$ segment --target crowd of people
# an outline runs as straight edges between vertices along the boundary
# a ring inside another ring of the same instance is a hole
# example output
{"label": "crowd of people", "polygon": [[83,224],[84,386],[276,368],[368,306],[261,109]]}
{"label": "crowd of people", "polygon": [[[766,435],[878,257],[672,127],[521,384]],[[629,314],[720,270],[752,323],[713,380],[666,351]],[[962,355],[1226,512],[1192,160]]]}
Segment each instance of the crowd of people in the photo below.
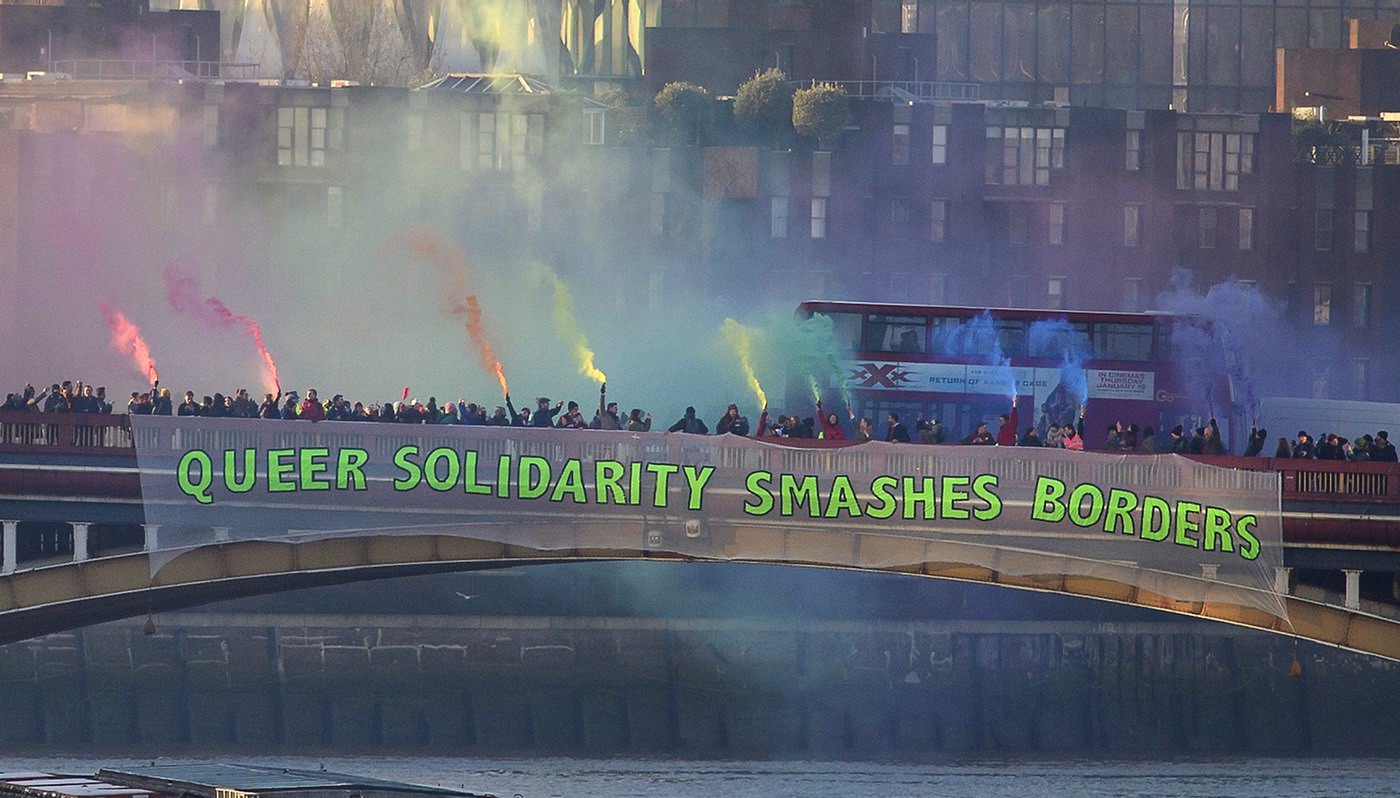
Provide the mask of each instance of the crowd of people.
{"label": "crowd of people", "polygon": [[[435,396],[424,402],[409,398],[366,405],[337,394],[325,401],[313,387],[302,396],[296,391],[264,394],[261,401],[253,399],[246,389],[198,397],[186,390],[177,404],[170,390],[156,383],[148,392],[132,391],[125,408],[127,414],[288,420],[480,425],[544,428],[651,431],[652,415],[638,407],[622,415],[617,402],[607,400],[606,383],[599,388],[598,405],[589,419],[577,401],[555,401],[539,396],[532,407],[517,408],[507,393],[504,406],[460,400],[440,404]],[[1043,435],[1037,425],[1020,432],[1017,404],[1013,399],[1009,413],[1000,415],[995,433],[985,421],[959,441],[950,441],[940,420],[917,418],[912,435],[896,412],[886,414],[884,435],[877,435],[875,422],[846,408],[846,421],[817,402],[815,417],[783,414],[772,417],[764,406],[755,428],[733,403],[714,424],[714,433],[765,438],[845,440],[880,440],[905,443],[1019,446],[1085,450],[1082,405],[1075,423],[1047,423]],[[1301,430],[1295,439],[1280,437],[1273,452],[1267,452],[1268,430],[1252,426],[1243,456],[1360,461],[1397,462],[1397,452],[1384,430],[1349,440],[1331,432],[1315,438]],[[1152,427],[1120,422],[1107,426],[1101,451],[1221,455],[1228,453],[1215,418],[1192,430],[1176,424],[1164,438]],[[115,410],[103,387],[65,380],[39,392],[31,385],[8,395],[0,410],[16,412],[111,414]],[[706,435],[712,431],[692,405],[665,431]]]}

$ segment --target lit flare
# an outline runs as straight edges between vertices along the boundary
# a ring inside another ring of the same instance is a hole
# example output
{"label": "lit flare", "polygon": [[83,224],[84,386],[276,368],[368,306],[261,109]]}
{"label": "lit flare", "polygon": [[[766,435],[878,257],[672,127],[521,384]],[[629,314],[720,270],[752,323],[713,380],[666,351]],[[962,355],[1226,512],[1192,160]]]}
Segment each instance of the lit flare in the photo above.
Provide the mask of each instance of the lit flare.
{"label": "lit flare", "polygon": [[[752,334],[749,329],[732,318],[726,318],[722,327],[722,334],[728,344],[735,352],[748,385],[754,392],[761,409],[767,406],[766,395],[756,375],[752,361]],[[816,384],[814,379],[812,384],[815,394]]]}
{"label": "lit flare", "polygon": [[160,379],[148,345],[142,336],[139,327],[134,323],[120,310],[103,301],[99,305],[109,327],[111,344],[115,350],[131,359],[137,370],[145,376],[147,382],[153,384]]}

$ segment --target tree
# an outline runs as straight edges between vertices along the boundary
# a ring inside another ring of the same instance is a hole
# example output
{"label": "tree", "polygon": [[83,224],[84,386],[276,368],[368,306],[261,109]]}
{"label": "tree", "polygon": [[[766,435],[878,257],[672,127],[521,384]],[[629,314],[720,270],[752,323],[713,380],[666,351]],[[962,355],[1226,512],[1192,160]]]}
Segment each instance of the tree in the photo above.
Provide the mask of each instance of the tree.
{"label": "tree", "polygon": [[740,86],[733,106],[734,116],[740,123],[772,132],[776,136],[790,128],[793,118],[793,90],[787,81],[787,76],[776,67],[757,73]]}
{"label": "tree", "polygon": [[366,85],[420,85],[436,77],[442,62],[441,52],[434,53],[428,45],[418,49],[395,19],[390,6],[378,0],[332,0],[303,12],[303,16],[289,17],[283,26],[283,65],[285,74],[319,83],[342,79]]}
{"label": "tree", "polygon": [[655,97],[654,104],[661,117],[683,132],[692,132],[698,144],[700,124],[708,110],[710,99],[708,93],[704,88],[685,82],[678,81],[665,84]]}
{"label": "tree", "polygon": [[824,140],[841,132],[849,122],[851,117],[849,99],[843,88],[833,84],[821,84],[796,91],[793,98],[792,120],[794,127],[799,134]]}

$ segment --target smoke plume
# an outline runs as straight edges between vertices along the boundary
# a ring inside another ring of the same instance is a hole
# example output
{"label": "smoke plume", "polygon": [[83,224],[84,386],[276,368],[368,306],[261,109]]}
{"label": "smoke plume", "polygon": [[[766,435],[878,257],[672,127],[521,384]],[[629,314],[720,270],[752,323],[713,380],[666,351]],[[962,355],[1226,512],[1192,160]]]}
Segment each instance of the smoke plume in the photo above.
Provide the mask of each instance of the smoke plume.
{"label": "smoke plume", "polygon": [[136,324],[130,321],[122,311],[102,300],[99,305],[109,327],[111,344],[116,351],[130,358],[137,371],[143,375],[148,383],[153,384],[158,381],[159,376],[148,345]]}

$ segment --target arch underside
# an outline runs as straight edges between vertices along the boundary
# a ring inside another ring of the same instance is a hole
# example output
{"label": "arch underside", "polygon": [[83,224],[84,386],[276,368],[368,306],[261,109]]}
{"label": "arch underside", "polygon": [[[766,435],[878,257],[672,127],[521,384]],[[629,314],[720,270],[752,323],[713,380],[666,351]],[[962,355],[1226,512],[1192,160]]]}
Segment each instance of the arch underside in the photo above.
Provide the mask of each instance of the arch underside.
{"label": "arch underside", "polygon": [[[181,551],[152,574],[151,555],[141,552],[29,569],[0,578],[0,644],[153,612],[170,611],[241,597],[416,574],[479,570],[529,564],[598,560],[708,561],[747,562],[893,573],[995,585],[1121,603],[1284,634],[1400,662],[1400,623],[1334,606],[1283,596],[1287,619],[1235,599],[1232,591],[1188,602],[1121,580],[1102,576],[1028,572],[1023,559],[1015,572],[983,565],[907,556],[881,558],[872,554],[871,562],[832,566],[830,560],[799,550],[786,535],[773,541],[771,556],[704,558],[642,548],[583,548],[544,550],[459,535],[399,534],[324,538],[300,542],[250,540],[216,543]],[[1193,578],[1165,574],[1166,581]]]}

